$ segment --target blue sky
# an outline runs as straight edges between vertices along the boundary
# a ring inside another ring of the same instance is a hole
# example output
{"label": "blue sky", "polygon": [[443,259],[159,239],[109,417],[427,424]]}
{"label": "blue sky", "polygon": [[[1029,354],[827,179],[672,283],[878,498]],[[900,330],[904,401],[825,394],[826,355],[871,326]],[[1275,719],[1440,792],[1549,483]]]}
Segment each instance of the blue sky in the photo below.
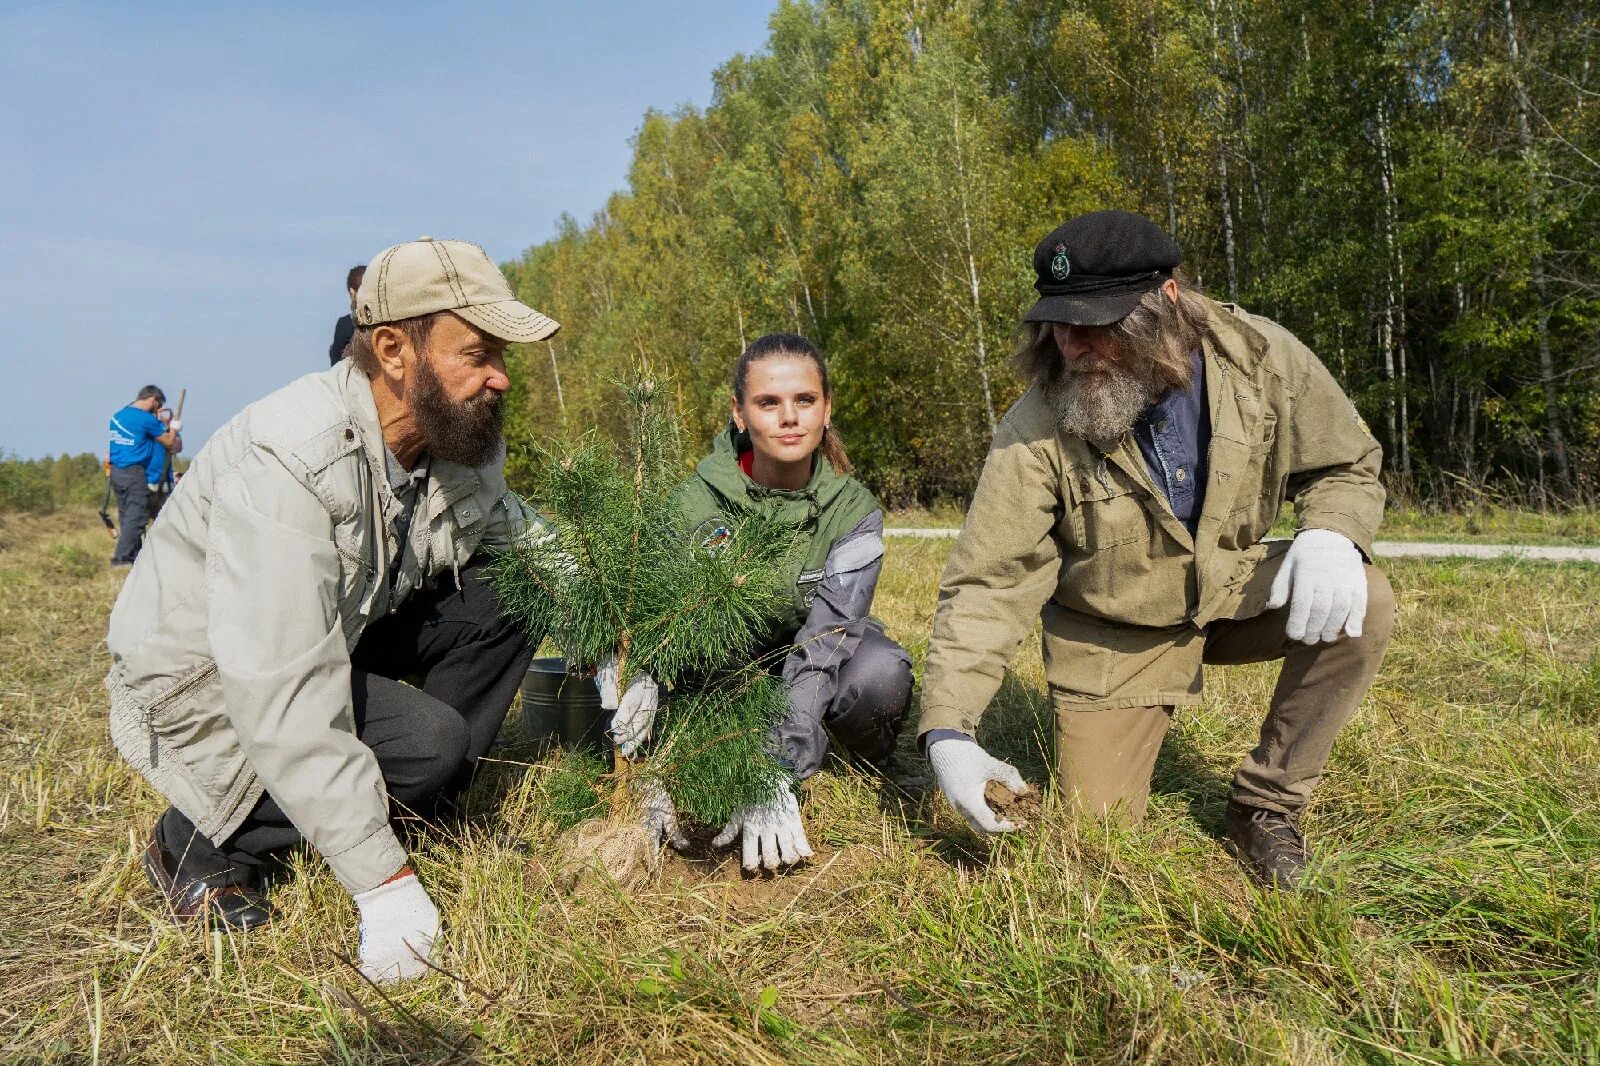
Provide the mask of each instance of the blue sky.
{"label": "blue sky", "polygon": [[107,417],[152,380],[175,401],[180,386],[190,390],[184,432],[187,455],[242,406],[306,372],[323,369],[335,319],[344,312],[343,272],[388,244],[426,234],[473,239],[502,262],[550,236],[563,211],[584,220],[624,184],[632,137],[646,108],[710,103],[712,71],[732,55],[761,48],[772,3],[763,0],[651,3],[623,0],[445,8],[413,4],[16,4],[0,2],[0,269],[0,363],[22,390],[0,432],[0,451],[25,456],[104,451]]}

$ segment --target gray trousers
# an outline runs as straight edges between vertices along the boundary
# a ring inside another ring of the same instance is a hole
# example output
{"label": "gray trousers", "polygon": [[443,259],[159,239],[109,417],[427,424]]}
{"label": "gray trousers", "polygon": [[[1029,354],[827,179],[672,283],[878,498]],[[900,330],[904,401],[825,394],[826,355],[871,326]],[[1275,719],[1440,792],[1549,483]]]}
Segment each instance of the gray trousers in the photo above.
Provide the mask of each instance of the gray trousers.
{"label": "gray trousers", "polygon": [[146,481],[146,466],[141,464],[127,467],[113,467],[109,473],[118,508],[118,536],[112,562],[132,564],[141,548],[143,534],[150,515],[148,487]]}
{"label": "gray trousers", "polygon": [[912,669],[908,653],[874,625],[868,625],[853,655],[840,667],[835,695],[822,719],[840,754],[851,756],[881,770],[886,767],[909,709],[912,692]]}

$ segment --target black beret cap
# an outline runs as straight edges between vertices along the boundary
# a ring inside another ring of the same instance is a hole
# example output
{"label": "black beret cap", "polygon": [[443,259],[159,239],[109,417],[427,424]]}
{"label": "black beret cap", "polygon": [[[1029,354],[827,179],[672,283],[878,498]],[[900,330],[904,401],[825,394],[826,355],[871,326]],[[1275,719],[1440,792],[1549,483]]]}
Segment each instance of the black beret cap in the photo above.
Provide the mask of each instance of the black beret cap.
{"label": "black beret cap", "polygon": [[1039,300],[1023,317],[1028,322],[1058,322],[1083,325],[1109,325],[1130,314],[1145,293],[1159,287],[1182,261],[1182,253],[1175,241],[1158,225],[1134,213],[1118,210],[1104,210],[1077,216],[1052,231],[1036,247],[1033,258]]}

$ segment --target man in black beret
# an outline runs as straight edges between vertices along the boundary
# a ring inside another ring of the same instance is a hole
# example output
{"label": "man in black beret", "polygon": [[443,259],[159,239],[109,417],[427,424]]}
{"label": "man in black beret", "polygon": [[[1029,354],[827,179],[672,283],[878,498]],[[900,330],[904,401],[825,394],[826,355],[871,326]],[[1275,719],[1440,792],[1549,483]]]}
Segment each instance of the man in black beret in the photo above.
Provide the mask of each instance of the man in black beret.
{"label": "man in black beret", "polygon": [[[1227,840],[1248,870],[1266,883],[1297,888],[1309,857],[1298,823],[1340,728],[1354,715],[1382,660],[1393,624],[1394,598],[1386,578],[1368,562],[1383,507],[1379,446],[1323,364],[1288,331],[1235,305],[1212,302],[1184,284],[1177,243],[1151,221],[1125,211],[1101,211],[1071,219],[1038,242],[1033,261],[1039,299],[1027,313],[1016,365],[1032,386],[998,426],[966,520],[943,575],[925,677],[920,734],[945,795],[980,832],[1009,830],[983,798],[989,780],[1021,788],[1021,775],[976,744],[977,726],[1014,652],[1042,614],[1044,662],[1056,724],[1059,787],[1076,810],[1141,819],[1157,754],[1174,712],[1201,701],[1202,665],[1284,660],[1257,745],[1236,771],[1224,820]],[[1264,541],[1285,499],[1293,499],[1298,530],[1292,541]]]}

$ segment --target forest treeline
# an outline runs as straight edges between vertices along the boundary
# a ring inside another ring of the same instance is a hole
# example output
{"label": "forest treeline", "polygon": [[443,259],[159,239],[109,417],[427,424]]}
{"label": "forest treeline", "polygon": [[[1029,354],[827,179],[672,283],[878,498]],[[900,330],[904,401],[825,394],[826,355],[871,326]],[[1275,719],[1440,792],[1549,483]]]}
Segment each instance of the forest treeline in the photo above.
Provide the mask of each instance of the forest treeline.
{"label": "forest treeline", "polygon": [[64,506],[103,503],[106,474],[101,458],[88,453],[31,459],[23,459],[0,452],[0,513],[46,513]]}
{"label": "forest treeline", "polygon": [[1169,227],[1185,250],[1187,271],[1210,293],[1282,321],[1324,358],[1384,443],[1391,484],[1433,499],[1486,483],[1544,502],[1592,495],[1600,479],[1600,279],[1600,17],[1587,2],[1362,0],[1325,6],[1273,0],[788,0],[774,11],[764,52],[732,58],[716,72],[712,105],[644,116],[627,183],[587,224],[565,217],[556,236],[505,267],[521,297],[565,324],[553,342],[521,348],[513,474],[528,461],[527,440],[596,428],[621,433],[618,380],[638,361],[669,377],[688,432],[703,440],[725,419],[730,368],[743,345],[765,331],[794,330],[812,337],[829,356],[838,391],[835,416],[864,479],[901,504],[969,493],[996,420],[1022,389],[1008,362],[1018,316],[1031,300],[1029,257],[1036,239],[1073,213],[1113,206],[1139,211]]}

